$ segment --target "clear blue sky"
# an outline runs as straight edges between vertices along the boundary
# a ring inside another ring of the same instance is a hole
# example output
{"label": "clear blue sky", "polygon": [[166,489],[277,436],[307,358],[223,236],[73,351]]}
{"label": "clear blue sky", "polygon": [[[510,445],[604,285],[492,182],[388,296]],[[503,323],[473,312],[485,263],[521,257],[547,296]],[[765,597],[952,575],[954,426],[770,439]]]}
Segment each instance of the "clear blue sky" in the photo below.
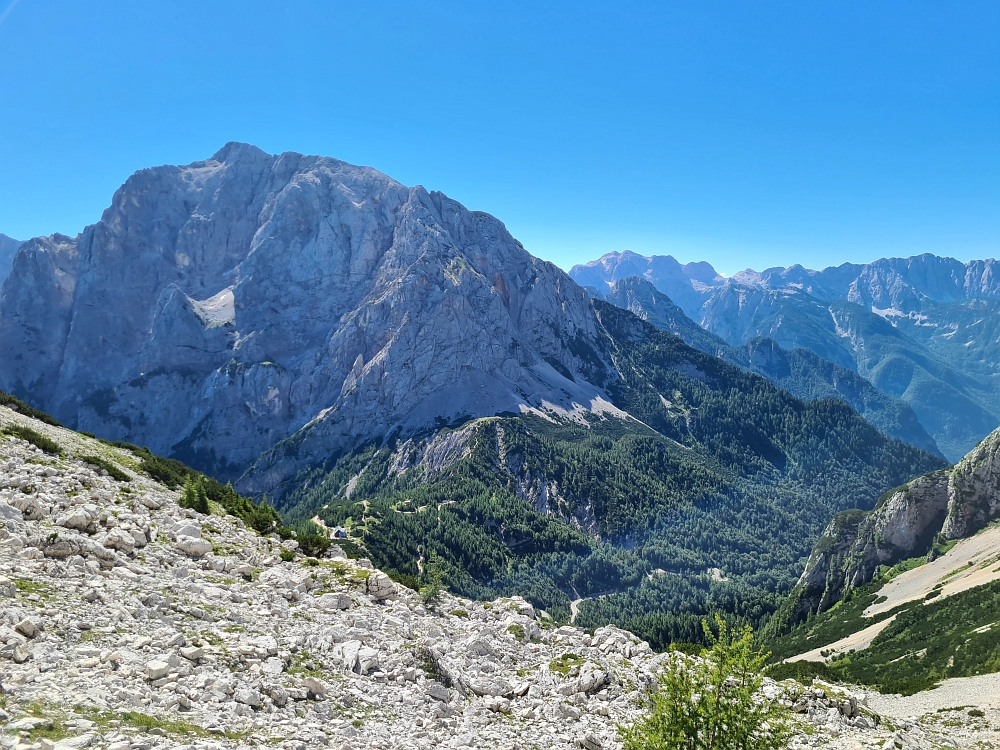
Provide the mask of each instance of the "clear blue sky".
{"label": "clear blue sky", "polygon": [[422,184],[501,218],[531,251],[566,268],[614,249],[673,254],[681,260],[707,259],[724,272],[800,262],[811,267],[930,251],[966,259],[1000,255],[1000,3],[955,0],[659,2],[328,2],[36,0],[0,1],[0,231],[20,238],[57,231],[73,234],[97,220],[121,181],[140,167],[205,159],[230,139],[251,142],[268,151],[317,153],[375,167],[408,184]]}

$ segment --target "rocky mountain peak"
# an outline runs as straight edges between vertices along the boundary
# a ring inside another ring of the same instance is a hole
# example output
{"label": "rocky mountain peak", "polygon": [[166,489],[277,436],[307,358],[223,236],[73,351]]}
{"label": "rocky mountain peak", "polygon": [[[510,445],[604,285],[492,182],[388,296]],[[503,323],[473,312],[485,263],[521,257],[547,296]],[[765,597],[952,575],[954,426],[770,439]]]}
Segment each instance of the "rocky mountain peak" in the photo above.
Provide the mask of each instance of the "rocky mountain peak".
{"label": "rocky mountain peak", "polygon": [[423,429],[439,421],[530,408],[537,401],[590,404],[615,377],[600,344],[599,326],[584,291],[559,269],[530,255],[494,216],[469,210],[442,194],[405,186],[375,170],[328,158],[289,153],[271,156],[247,144],[229,143],[208,161],[142,170],[126,180],[99,221],[73,242],[58,237],[34,239],[19,255],[0,302],[1,340],[19,353],[0,367],[0,383],[72,424],[99,434],[120,435],[234,479],[264,452],[296,434],[295,450],[269,454],[251,489],[263,492],[305,463],[395,431]]}

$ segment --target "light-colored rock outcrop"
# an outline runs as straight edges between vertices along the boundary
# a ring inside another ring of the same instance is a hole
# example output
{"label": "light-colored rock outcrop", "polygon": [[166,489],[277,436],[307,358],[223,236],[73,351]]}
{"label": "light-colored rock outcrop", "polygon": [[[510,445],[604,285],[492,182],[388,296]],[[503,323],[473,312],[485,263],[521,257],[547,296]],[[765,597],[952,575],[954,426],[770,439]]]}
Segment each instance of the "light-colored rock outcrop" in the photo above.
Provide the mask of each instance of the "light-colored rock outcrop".
{"label": "light-colored rock outcrop", "polygon": [[826,610],[839,600],[847,590],[861,586],[872,580],[881,565],[891,565],[906,559],[932,553],[932,544],[937,539],[944,541],[960,539],[973,535],[1000,517],[1000,429],[985,439],[957,465],[916,479],[886,495],[871,512],[850,511],[837,516],[826,529],[809,559],[799,582],[800,615],[809,610]]}

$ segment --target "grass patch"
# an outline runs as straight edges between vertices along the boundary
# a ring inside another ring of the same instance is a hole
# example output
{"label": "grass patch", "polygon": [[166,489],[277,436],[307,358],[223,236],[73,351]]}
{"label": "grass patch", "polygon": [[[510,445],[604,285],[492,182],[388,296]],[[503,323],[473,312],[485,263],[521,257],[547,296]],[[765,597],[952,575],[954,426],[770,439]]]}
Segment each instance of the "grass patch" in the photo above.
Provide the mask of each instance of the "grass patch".
{"label": "grass patch", "polygon": [[513,624],[507,627],[507,632],[515,637],[519,641],[524,641],[526,637],[526,632],[523,626],[519,624]]}
{"label": "grass patch", "polygon": [[568,675],[574,667],[578,667],[584,663],[584,659],[576,654],[570,652],[566,652],[559,658],[550,662],[549,667],[550,671],[564,676]]}

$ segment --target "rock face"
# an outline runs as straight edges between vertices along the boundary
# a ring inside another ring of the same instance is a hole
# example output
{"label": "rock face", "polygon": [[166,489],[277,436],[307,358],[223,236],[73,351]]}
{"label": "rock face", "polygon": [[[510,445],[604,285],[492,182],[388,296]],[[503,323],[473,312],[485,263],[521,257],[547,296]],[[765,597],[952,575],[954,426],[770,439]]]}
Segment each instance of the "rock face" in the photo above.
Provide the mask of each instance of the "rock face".
{"label": "rock face", "polygon": [[885,495],[872,512],[850,511],[838,515],[825,531],[809,559],[794,596],[798,599],[800,614],[812,610],[823,611],[836,603],[849,590],[863,585],[872,580],[880,565],[892,565],[903,560],[934,552],[932,546],[936,540],[945,541],[964,538],[973,535],[1000,516],[1000,430],[996,430],[954,467],[923,476]]}
{"label": "rock face", "polygon": [[0,233],[0,285],[6,279],[11,270],[13,258],[17,250],[21,246],[22,242]]}
{"label": "rock face", "polygon": [[[46,454],[19,438],[0,440],[0,664],[5,700],[0,712],[0,745],[23,750],[82,747],[116,750],[180,747],[217,750],[264,744],[284,750],[318,747],[352,750],[458,748],[619,750],[616,725],[635,720],[660,668],[681,666],[693,656],[653,653],[647,643],[611,625],[591,632],[557,624],[517,596],[485,603],[444,595],[436,610],[426,608],[417,593],[394,583],[365,560],[284,558],[278,536],[260,537],[231,516],[206,516],[178,507],[179,494],[136,472],[131,453],[0,408],[0,426],[27,425],[60,445],[62,455]],[[941,736],[915,722],[890,730],[867,705],[869,697],[827,684],[765,681],[759,700],[783,702],[796,716],[791,748],[813,747],[819,738],[832,750],[891,743],[916,750],[940,746]],[[79,458],[99,452],[130,479],[121,483]],[[213,541],[215,549],[194,560],[179,545],[184,540]],[[40,512],[29,520],[11,503],[30,495]],[[135,539],[132,549],[108,545],[115,531]],[[82,508],[87,525],[58,523]],[[61,738],[58,743],[36,736],[39,729]]]}
{"label": "rock face", "polygon": [[573,267],[570,275],[604,295],[614,283],[630,275],[643,277],[672,299],[693,321],[737,347],[756,337],[768,337],[785,349],[805,348],[841,367],[854,370],[887,396],[906,401],[946,457],[956,462],[1000,423],[1000,267],[995,260],[964,262],[927,254],[905,259],[882,259],[866,265],[848,264],[815,272],[798,266],[757,271],[747,270],[725,280],[704,264],[682,266],[669,256],[644,258],[633,253],[613,253],[586,265]]}
{"label": "rock face", "polygon": [[459,417],[516,411],[537,401],[590,403],[616,377],[601,346],[599,327],[583,290],[555,266],[532,257],[493,216],[468,210],[440,193],[406,187],[378,172],[331,159],[288,153],[272,157],[248,145],[230,144],[206,162],[143,170],[127,180],[100,221],[74,239],[58,236],[33,240],[20,249],[0,299],[0,337],[9,354],[0,365],[0,387],[23,396],[71,425],[103,435],[121,436],[232,479],[280,441],[243,488],[270,491],[296,468],[373,437],[445,423]]}
{"label": "rock face", "polygon": [[617,281],[606,290],[605,300],[630,311],[660,329],[670,331],[692,346],[766,378],[778,386],[806,401],[828,398],[836,398],[846,402],[867,420],[886,434],[941,456],[935,441],[925,430],[910,406],[906,402],[883,393],[853,370],[824,359],[809,349],[801,348],[786,350],[771,338],[755,337],[741,345],[731,346],[722,338],[703,328],[688,317],[681,308],[644,278],[634,276]]}

